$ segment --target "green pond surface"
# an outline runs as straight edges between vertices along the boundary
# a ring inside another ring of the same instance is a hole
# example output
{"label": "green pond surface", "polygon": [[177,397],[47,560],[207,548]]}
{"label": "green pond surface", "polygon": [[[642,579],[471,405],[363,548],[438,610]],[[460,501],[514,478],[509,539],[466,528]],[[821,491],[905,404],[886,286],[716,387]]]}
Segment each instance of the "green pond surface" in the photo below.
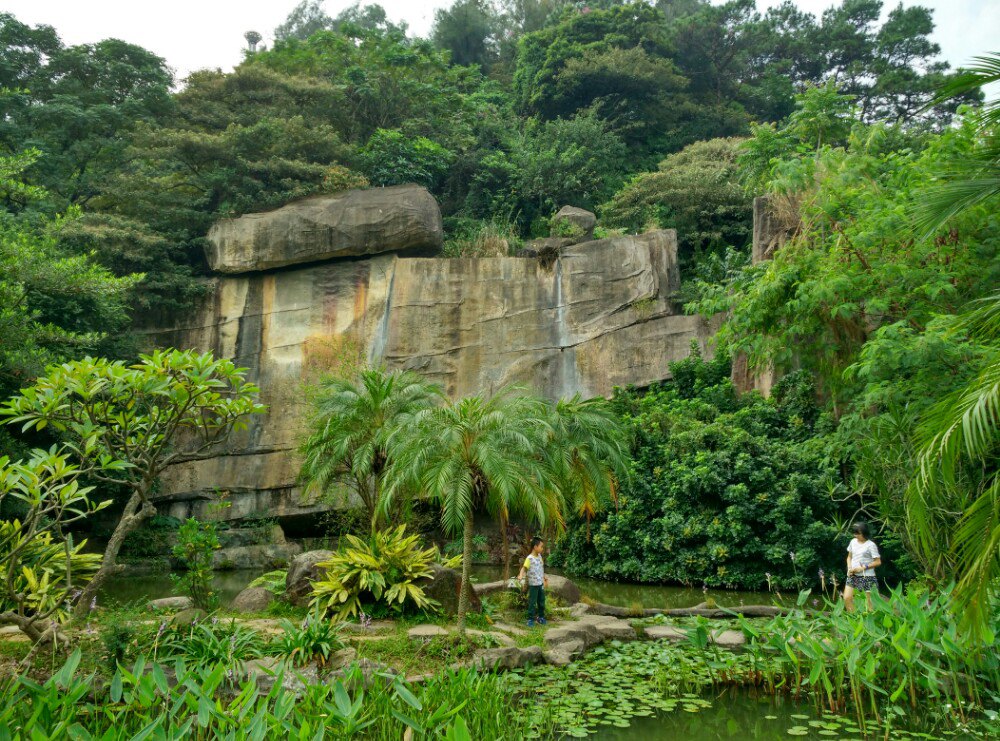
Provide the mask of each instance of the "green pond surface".
{"label": "green pond surface", "polygon": [[[581,577],[571,577],[587,598],[608,604],[625,607],[640,605],[644,607],[671,608],[691,607],[712,597],[719,606],[738,606],[742,604],[771,604],[774,595],[760,592],[692,589],[683,587],[619,583]],[[99,600],[103,602],[110,600],[123,604],[139,600],[157,599],[174,595],[173,584],[168,573],[126,573],[107,581],[100,591]],[[265,572],[264,568],[214,572],[213,585],[220,597],[221,604],[226,605],[253,580]],[[481,583],[501,579],[502,567],[490,565],[477,565],[473,567],[473,579]]]}
{"label": "green pond surface", "polygon": [[[679,710],[642,717],[631,717],[628,728],[603,726],[586,738],[596,741],[712,741],[724,739],[750,739],[765,741],[797,739],[836,740],[874,738],[885,738],[885,731],[870,729],[867,737],[862,734],[851,717],[819,714],[811,703],[784,696],[757,696],[745,690],[729,689],[717,695],[706,695],[712,706],[693,712]],[[891,739],[971,739],[980,737],[960,733],[950,734],[944,737],[897,728],[888,732]]]}

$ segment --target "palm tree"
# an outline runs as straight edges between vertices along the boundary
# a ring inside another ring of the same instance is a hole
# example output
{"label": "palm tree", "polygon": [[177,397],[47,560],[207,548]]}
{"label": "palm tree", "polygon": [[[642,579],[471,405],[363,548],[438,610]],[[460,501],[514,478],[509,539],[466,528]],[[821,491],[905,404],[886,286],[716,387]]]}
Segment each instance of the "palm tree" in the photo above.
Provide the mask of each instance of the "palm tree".
{"label": "palm tree", "polygon": [[953,596],[971,628],[978,631],[988,624],[990,593],[1000,576],[1000,466],[997,461],[1000,450],[1000,293],[978,301],[972,310],[959,318],[956,328],[995,350],[991,359],[965,387],[942,399],[925,416],[918,431],[921,443],[918,471],[907,491],[908,514],[918,548],[928,557],[946,551],[958,580]]}
{"label": "palm tree", "polygon": [[605,400],[601,398],[585,400],[578,393],[569,399],[563,399],[556,403],[553,410],[553,428],[548,453],[561,490],[567,498],[567,508],[572,507],[578,516],[586,519],[588,542],[590,535],[590,523],[594,515],[610,503],[617,503],[617,486],[629,476],[628,463],[630,459],[623,428]]}
{"label": "palm tree", "polygon": [[[930,238],[951,219],[967,209],[1000,196],[1000,98],[985,103],[979,115],[978,127],[982,140],[976,148],[966,155],[949,160],[938,175],[938,184],[928,190],[919,201],[915,214],[916,224],[923,238]],[[960,96],[975,94],[985,85],[1000,81],[1000,53],[993,53],[974,58],[972,65],[945,85],[928,107],[934,106]]]}
{"label": "palm tree", "polygon": [[442,399],[441,389],[409,371],[386,372],[384,367],[362,371],[357,383],[341,378],[329,378],[320,383],[316,401],[311,433],[303,445],[304,461],[301,476],[309,487],[316,487],[325,492],[346,479],[360,499],[368,514],[372,528],[376,527],[379,516],[379,502],[382,480],[389,462],[387,446],[390,437],[398,428],[407,424],[419,413],[432,407]]}
{"label": "palm tree", "polygon": [[409,428],[397,430],[390,442],[392,464],[385,477],[382,506],[387,511],[395,498],[413,486],[424,496],[441,507],[441,523],[446,532],[463,534],[462,582],[458,610],[458,630],[464,633],[469,600],[474,516],[482,511],[497,517],[521,515],[543,526],[549,522],[561,523],[561,500],[553,473],[543,452],[552,432],[550,407],[545,401],[508,386],[491,398],[475,395],[421,413]]}

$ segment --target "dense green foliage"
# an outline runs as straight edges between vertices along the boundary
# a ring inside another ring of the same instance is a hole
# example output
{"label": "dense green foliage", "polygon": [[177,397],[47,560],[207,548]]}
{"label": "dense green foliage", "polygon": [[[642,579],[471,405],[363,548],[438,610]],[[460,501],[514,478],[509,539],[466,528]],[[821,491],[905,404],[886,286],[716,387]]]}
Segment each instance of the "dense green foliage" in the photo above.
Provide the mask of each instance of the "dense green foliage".
{"label": "dense green foliage", "polygon": [[[663,2],[594,2],[461,0],[437,12],[430,40],[412,38],[377,5],[354,6],[331,18],[318,2],[306,0],[277,28],[274,48],[251,53],[231,74],[205,70],[192,73],[177,92],[165,61],[136,46],[113,40],[67,47],[50,26],[31,27],[6,14],[0,16],[1,157],[29,157],[22,182],[0,193],[7,210],[22,217],[80,206],[83,217],[59,222],[55,238],[75,255],[92,251],[97,262],[120,276],[144,273],[140,286],[128,292],[133,308],[162,311],[188,306],[203,290],[205,232],[217,218],[275,207],[293,198],[371,183],[420,182],[432,187],[448,215],[515,223],[521,234],[544,232],[544,220],[565,203],[592,208],[610,199],[623,181],[695,141],[748,134],[750,121],[779,122],[793,111],[793,95],[806,85],[835,78],[845,93],[856,95],[863,120],[897,119],[914,129],[947,122],[956,101],[939,101],[924,111],[936,84],[950,77],[929,37],[933,27],[929,11],[919,7],[893,9],[880,24],[881,0],[850,0],[816,18],[785,5],[758,13],[752,0]],[[710,238],[743,247],[742,233],[698,223]],[[86,326],[109,326],[96,310],[78,318]],[[30,198],[32,187],[46,190],[41,201]],[[677,226],[689,227],[689,217],[679,213]]]}
{"label": "dense green foliage", "polygon": [[438,555],[436,548],[422,548],[419,535],[406,535],[404,524],[390,530],[374,531],[365,539],[352,535],[346,535],[337,552],[328,560],[317,565],[325,574],[313,583],[313,605],[317,606],[321,614],[335,614],[340,620],[357,616],[360,612],[383,615],[390,611],[401,612],[405,609],[432,610],[437,606],[416,582],[432,574],[431,565],[436,562]]}
{"label": "dense green foliage", "polygon": [[220,546],[216,524],[211,522],[200,522],[194,518],[190,518],[181,524],[177,531],[177,542],[173,549],[173,554],[183,567],[183,573],[174,577],[176,591],[191,598],[193,606],[205,610],[214,610],[218,605],[218,596],[212,588],[212,581],[214,553]]}
{"label": "dense green foliage", "polygon": [[620,492],[617,507],[597,516],[588,528],[582,522],[573,526],[559,553],[559,564],[575,573],[615,580],[752,588],[787,588],[815,582],[820,567],[830,571],[843,559],[832,522],[839,509],[830,496],[837,477],[813,439],[826,425],[812,399],[813,390],[804,375],[791,376],[781,383],[770,400],[755,394],[738,395],[729,379],[729,362],[723,357],[707,362],[696,356],[670,365],[674,380],[648,392],[618,391],[612,404],[627,428],[631,442],[632,475]]}

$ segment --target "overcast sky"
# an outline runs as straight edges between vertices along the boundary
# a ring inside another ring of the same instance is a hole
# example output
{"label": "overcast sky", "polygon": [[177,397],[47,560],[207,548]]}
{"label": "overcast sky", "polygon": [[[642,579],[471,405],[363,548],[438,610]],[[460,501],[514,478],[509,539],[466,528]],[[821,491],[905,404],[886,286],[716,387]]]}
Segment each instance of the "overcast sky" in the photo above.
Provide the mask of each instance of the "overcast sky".
{"label": "overcast sky", "polygon": [[[54,26],[66,44],[89,43],[113,36],[142,46],[165,58],[180,78],[201,67],[229,70],[241,60],[241,51],[245,46],[243,33],[251,29],[263,34],[267,46],[271,45],[273,29],[285,19],[297,0],[0,0],[0,10],[11,12],[21,21],[35,26],[42,23]],[[936,26],[934,40],[942,47],[942,57],[956,67],[977,54],[1000,50],[1000,0],[904,0],[903,5],[923,5],[933,9]],[[431,28],[435,8],[450,6],[452,0],[382,0],[381,4],[392,20],[406,20],[413,34],[424,35]],[[834,0],[795,0],[798,7],[818,15]],[[325,8],[331,16],[353,4],[352,0],[326,0]],[[760,9],[779,4],[780,0],[757,0]],[[897,0],[886,0],[885,9],[895,7]]]}

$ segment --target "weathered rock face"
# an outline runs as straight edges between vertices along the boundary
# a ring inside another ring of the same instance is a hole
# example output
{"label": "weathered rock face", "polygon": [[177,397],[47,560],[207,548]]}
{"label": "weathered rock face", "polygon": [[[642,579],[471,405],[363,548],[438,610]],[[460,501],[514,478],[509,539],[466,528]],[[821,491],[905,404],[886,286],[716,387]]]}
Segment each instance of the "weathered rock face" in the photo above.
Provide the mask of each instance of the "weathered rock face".
{"label": "weathered rock face", "polygon": [[[566,205],[552,218],[552,225],[559,225],[561,221],[570,226],[570,231],[575,233],[573,237],[574,241],[581,242],[593,239],[594,232],[597,222],[595,214],[584,209]],[[557,226],[552,231],[559,231]],[[553,236],[561,236],[554,232]]]}
{"label": "weathered rock face", "polygon": [[[306,516],[331,507],[306,498],[297,483],[299,446],[306,416],[302,384],[320,371],[351,360],[410,369],[442,385],[451,397],[492,390],[515,381],[553,399],[579,392],[586,397],[610,394],[615,385],[644,385],[669,377],[668,362],[688,356],[692,340],[700,343],[703,353],[715,328],[700,318],[676,314],[671,298],[679,287],[675,231],[663,230],[636,236],[607,239],[566,247],[553,263],[523,258],[426,259],[384,254],[363,260],[343,260],[275,271],[217,278],[213,292],[199,309],[181,318],[175,325],[150,331],[151,344],[209,350],[248,369],[270,413],[250,419],[248,429],[235,435],[210,458],[177,464],[164,475],[161,503],[174,517],[226,518]],[[208,507],[218,490],[228,494],[231,506],[219,515]],[[270,252],[287,253],[296,251],[282,242]],[[259,268],[273,258],[250,259]]]}
{"label": "weathered rock face", "polygon": [[316,196],[293,202],[274,211],[246,215],[218,222],[209,231],[206,253],[210,267],[220,273],[243,273],[335,258],[364,256],[388,252],[409,251],[431,252],[440,249],[443,239],[442,219],[437,202],[425,188],[411,185],[368,190],[353,190],[333,195]]}

